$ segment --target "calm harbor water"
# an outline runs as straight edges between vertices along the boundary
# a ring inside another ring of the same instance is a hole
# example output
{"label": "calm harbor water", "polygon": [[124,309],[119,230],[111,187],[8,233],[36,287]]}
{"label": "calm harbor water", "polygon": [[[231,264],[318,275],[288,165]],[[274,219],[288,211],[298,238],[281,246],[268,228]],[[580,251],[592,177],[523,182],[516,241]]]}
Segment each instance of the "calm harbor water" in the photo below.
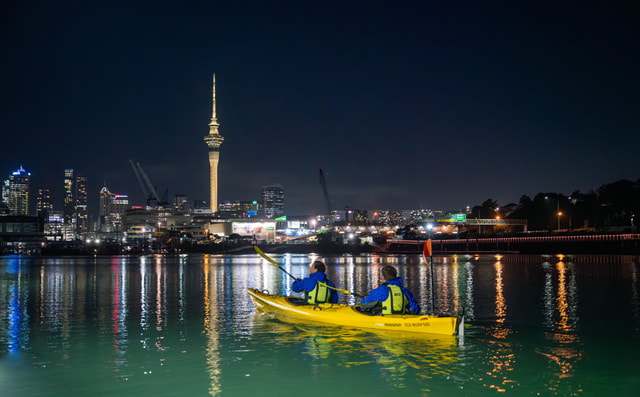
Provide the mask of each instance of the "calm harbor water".
{"label": "calm harbor water", "polygon": [[[463,337],[414,337],[287,321],[256,312],[245,290],[250,287],[280,294],[291,294],[289,277],[257,255],[191,255],[187,256],[39,257],[17,256],[0,257],[0,396],[166,396],[181,395],[198,396],[391,395],[414,396],[476,396],[493,394],[559,396],[636,395],[640,387],[640,290],[638,257],[623,256],[436,256],[431,270],[418,255],[322,257],[330,267],[329,275],[341,288],[363,293],[378,285],[381,265],[394,264],[425,312],[453,313],[464,310],[468,324]],[[303,277],[315,255],[273,255],[292,275]],[[353,296],[341,295],[342,302],[354,303]],[[432,295],[429,290],[431,273],[436,287]]]}

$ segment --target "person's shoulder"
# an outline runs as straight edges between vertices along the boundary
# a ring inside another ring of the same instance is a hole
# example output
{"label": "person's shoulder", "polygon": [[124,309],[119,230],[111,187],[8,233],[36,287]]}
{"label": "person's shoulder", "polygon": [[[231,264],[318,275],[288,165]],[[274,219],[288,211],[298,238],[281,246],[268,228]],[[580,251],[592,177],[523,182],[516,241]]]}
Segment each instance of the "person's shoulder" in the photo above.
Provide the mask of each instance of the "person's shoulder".
{"label": "person's shoulder", "polygon": [[387,283],[382,283],[384,284],[381,284],[373,290],[371,291],[385,291],[389,289],[388,285],[385,284]]}

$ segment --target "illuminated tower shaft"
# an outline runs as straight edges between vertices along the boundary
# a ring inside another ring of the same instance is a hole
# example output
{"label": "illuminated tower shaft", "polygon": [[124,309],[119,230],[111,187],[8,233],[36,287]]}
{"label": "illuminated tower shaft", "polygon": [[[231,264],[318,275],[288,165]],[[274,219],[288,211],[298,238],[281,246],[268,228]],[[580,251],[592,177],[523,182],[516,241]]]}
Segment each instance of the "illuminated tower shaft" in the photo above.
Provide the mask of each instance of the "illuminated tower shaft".
{"label": "illuminated tower shaft", "polygon": [[215,73],[213,77],[212,104],[212,116],[209,125],[209,134],[204,139],[208,147],[209,151],[210,177],[210,207],[212,212],[214,213],[218,211],[218,167],[220,147],[225,138],[218,132],[219,126],[216,114],[216,100]]}

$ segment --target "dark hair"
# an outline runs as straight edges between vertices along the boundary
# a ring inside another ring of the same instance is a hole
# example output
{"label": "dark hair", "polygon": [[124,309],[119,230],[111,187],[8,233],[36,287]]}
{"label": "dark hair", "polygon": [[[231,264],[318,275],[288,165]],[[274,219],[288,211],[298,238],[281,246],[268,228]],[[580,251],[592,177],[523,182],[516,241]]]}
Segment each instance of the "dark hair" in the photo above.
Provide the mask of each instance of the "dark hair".
{"label": "dark hair", "polygon": [[313,262],[313,267],[318,271],[326,272],[326,267],[324,263],[321,261],[317,260]]}
{"label": "dark hair", "polygon": [[387,265],[382,268],[381,272],[384,279],[388,281],[388,280],[392,280],[396,278],[397,276],[397,271],[393,266]]}

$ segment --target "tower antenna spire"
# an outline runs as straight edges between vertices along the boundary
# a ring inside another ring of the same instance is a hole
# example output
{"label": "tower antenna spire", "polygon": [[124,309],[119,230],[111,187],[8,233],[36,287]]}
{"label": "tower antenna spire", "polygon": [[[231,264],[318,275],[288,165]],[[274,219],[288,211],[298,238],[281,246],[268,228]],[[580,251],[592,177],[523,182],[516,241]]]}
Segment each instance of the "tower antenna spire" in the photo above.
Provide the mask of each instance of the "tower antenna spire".
{"label": "tower antenna spire", "polygon": [[217,120],[216,101],[216,76],[214,72],[213,76],[212,95],[212,116],[211,120],[210,125],[216,125],[218,124]]}

